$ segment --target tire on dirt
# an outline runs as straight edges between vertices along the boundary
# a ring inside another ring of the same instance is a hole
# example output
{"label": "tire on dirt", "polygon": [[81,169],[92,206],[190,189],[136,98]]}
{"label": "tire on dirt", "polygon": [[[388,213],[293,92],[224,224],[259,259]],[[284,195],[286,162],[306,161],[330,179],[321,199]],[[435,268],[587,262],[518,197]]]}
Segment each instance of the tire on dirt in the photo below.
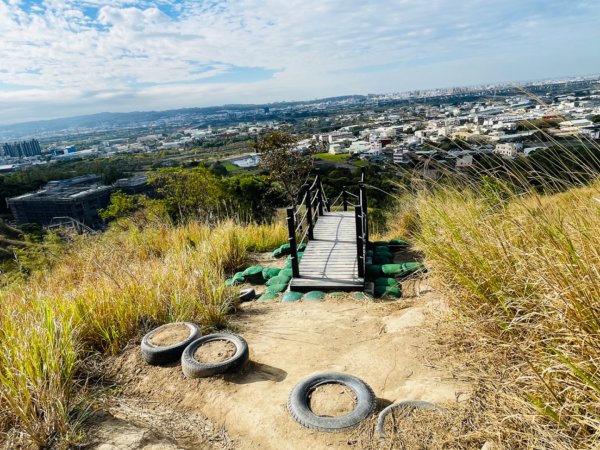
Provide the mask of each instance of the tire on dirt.
{"label": "tire on dirt", "polygon": [[[369,416],[374,413],[376,405],[376,398],[372,389],[365,382],[354,376],[348,374],[332,372],[324,372],[305,378],[294,387],[288,399],[288,410],[293,419],[304,427],[321,431],[339,431],[353,428]],[[325,417],[314,414],[311,410],[309,404],[309,398],[312,391],[323,384],[341,384],[352,390],[356,397],[356,405],[353,411],[346,415],[337,417]]]}
{"label": "tire on dirt", "polygon": [[254,289],[250,288],[248,289],[244,289],[240,291],[239,297],[239,301],[242,302],[246,302],[251,301],[256,297],[256,293]]}
{"label": "tire on dirt", "polygon": [[[191,343],[186,347],[181,356],[181,364],[184,375],[189,378],[201,378],[223,373],[236,371],[245,365],[249,358],[249,350],[247,342],[241,336],[231,333],[214,333],[200,338]],[[203,363],[198,361],[194,358],[194,354],[198,348],[207,343],[213,341],[218,341],[221,340],[228,341],[235,345],[236,351],[232,357],[224,361],[215,363]]]}
{"label": "tire on dirt", "polygon": [[407,400],[392,404],[388,406],[379,413],[377,424],[377,430],[378,434],[381,439],[386,439],[385,428],[385,420],[387,416],[394,410],[400,408],[422,409],[429,410],[440,410],[437,406],[432,403],[424,401],[411,401]]}
{"label": "tire on dirt", "polygon": [[[143,337],[141,343],[141,350],[142,356],[146,363],[153,365],[163,365],[172,363],[179,360],[184,350],[189,344],[202,336],[200,328],[195,324],[187,322],[175,322],[166,324],[152,330]],[[182,341],[178,343],[166,346],[158,346],[151,343],[150,341],[154,334],[163,329],[175,325],[185,325],[190,329],[190,333],[188,337]]]}

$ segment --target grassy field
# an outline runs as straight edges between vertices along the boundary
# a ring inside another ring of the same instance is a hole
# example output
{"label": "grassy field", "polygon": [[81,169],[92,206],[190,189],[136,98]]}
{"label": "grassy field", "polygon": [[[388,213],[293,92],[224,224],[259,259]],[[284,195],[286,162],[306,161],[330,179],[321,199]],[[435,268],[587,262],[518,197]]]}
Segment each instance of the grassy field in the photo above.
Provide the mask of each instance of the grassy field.
{"label": "grassy field", "polygon": [[115,354],[132,338],[159,324],[172,321],[187,320],[201,324],[205,331],[226,326],[229,313],[238,300],[237,290],[224,285],[225,276],[247,264],[249,251],[264,251],[276,247],[287,240],[287,230],[281,225],[241,225],[228,221],[213,227],[194,222],[179,226],[162,223],[150,223],[142,228],[126,219],[102,235],[82,237],[74,242],[50,269],[34,272],[28,280],[13,284],[1,291],[0,312],[0,428],[10,449],[23,444],[37,448],[64,448],[81,440],[80,426],[89,413],[93,398],[88,387],[88,357],[95,354]]}
{"label": "grassy field", "polygon": [[597,449],[600,445],[600,288],[600,181],[586,187],[573,187],[565,192],[553,195],[544,195],[533,192],[517,194],[501,184],[472,186],[434,187],[406,197],[398,220],[390,235],[410,234],[427,257],[427,264],[447,292],[453,308],[463,313],[468,322],[458,325],[472,347],[490,355],[491,366],[502,368],[482,375],[488,387],[508,385],[509,392],[499,404],[489,406],[497,415],[499,441],[507,448]]}
{"label": "grassy field", "polygon": [[315,158],[326,161],[333,162],[344,162],[351,156],[348,154],[335,154],[335,155],[328,153],[319,153],[314,155]]}
{"label": "grassy field", "polygon": [[223,165],[229,173],[235,173],[240,171],[242,169],[229,161],[223,161],[222,163]]}

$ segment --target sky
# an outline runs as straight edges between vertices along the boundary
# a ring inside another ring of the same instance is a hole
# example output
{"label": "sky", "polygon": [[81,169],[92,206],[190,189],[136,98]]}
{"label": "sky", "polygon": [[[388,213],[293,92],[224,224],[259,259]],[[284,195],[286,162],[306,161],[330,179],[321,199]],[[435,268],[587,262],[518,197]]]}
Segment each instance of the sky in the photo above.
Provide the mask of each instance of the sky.
{"label": "sky", "polygon": [[0,124],[95,113],[156,110],[235,103],[262,103],[291,100],[304,100],[340,95],[397,92],[418,89],[549,78],[600,73],[600,0],[179,0],[0,0]]}

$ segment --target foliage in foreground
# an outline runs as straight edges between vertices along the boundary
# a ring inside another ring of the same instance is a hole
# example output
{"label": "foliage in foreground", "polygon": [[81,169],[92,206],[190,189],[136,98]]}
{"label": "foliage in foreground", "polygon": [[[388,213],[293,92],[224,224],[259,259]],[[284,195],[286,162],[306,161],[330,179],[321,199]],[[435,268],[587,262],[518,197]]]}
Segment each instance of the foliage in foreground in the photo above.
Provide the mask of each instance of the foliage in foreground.
{"label": "foliage in foreground", "polygon": [[101,236],[81,237],[72,244],[51,270],[35,272],[25,281],[11,285],[0,292],[0,427],[14,446],[20,440],[41,448],[58,447],[77,440],[79,425],[89,411],[90,397],[86,390],[85,357],[98,352],[114,354],[130,340],[152,326],[170,321],[189,320],[201,324],[205,330],[227,325],[227,315],[239,298],[235,290],[224,286],[225,273],[235,270],[246,264],[249,250],[260,251],[280,245],[287,236],[284,227],[277,225],[254,225],[242,226],[230,221],[220,223],[214,228],[194,222],[179,226],[156,224],[140,227],[123,220]]}
{"label": "foliage in foreground", "polygon": [[[484,183],[468,187],[438,187],[412,196],[398,224],[413,235],[442,282],[451,292],[450,299],[472,319],[493,323],[487,330],[498,345],[510,348],[506,362],[508,371],[518,368],[512,376],[515,397],[522,399],[522,408],[506,416],[504,436],[520,436],[522,445],[528,448],[598,448],[600,424],[600,250],[598,234],[600,227],[600,182],[553,195],[543,195],[532,191],[516,195],[501,182],[488,179]],[[537,429],[523,434],[524,424],[536,416],[546,419],[537,424]],[[541,441],[539,436],[548,435],[548,429],[554,429],[548,440]],[[472,335],[475,343],[481,336]]]}

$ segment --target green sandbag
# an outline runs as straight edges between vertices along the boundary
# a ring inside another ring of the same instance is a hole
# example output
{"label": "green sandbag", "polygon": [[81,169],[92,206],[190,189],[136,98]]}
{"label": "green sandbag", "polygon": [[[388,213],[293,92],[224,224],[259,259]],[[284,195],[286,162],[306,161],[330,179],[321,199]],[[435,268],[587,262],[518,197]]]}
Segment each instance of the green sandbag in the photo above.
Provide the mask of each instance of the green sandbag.
{"label": "green sandbag", "polygon": [[426,267],[420,262],[406,262],[402,264],[405,271],[409,271],[411,273],[424,269]]}
{"label": "green sandbag", "polygon": [[282,298],[283,303],[284,302],[290,302],[299,301],[303,296],[304,295],[300,292],[289,291],[285,292]]}
{"label": "green sandbag", "polygon": [[264,268],[262,272],[262,276],[264,280],[269,280],[279,275],[282,269],[278,268]]}
{"label": "green sandbag", "polygon": [[272,252],[272,256],[276,258],[282,257],[289,254],[290,252],[290,245],[291,244],[287,243],[282,245],[276,249]]}
{"label": "green sandbag", "polygon": [[243,275],[246,280],[247,281],[253,283],[263,283],[264,279],[262,275],[263,268],[259,266],[251,266],[244,270]]}
{"label": "green sandbag", "polygon": [[396,277],[401,277],[409,275],[423,269],[424,265],[418,262],[408,262],[401,264],[387,264],[382,266],[382,270],[384,274]]}
{"label": "green sandbag", "polygon": [[398,282],[394,278],[380,277],[375,280],[375,285],[378,286],[389,286],[393,287],[398,286]]}
{"label": "green sandbag", "polygon": [[376,297],[383,297],[400,298],[401,296],[401,291],[400,287],[386,286],[375,286],[374,292],[375,292]]}
{"label": "green sandbag", "polygon": [[306,248],[306,244],[301,244],[297,246],[297,251],[300,252],[304,252],[304,251]]}
{"label": "green sandbag", "polygon": [[293,276],[293,272],[291,268],[288,268],[281,270],[282,271],[278,274],[281,275],[286,276],[290,278],[290,280]]}
{"label": "green sandbag", "polygon": [[366,252],[366,256],[373,256],[374,253],[373,250],[367,250]]}
{"label": "green sandbag", "polygon": [[243,283],[245,281],[244,276],[243,270],[239,272],[235,273],[232,278],[235,279],[239,280],[238,281]]}
{"label": "green sandbag", "polygon": [[386,264],[381,267],[382,271],[385,275],[394,276],[400,275],[404,273],[404,269],[402,264]]}
{"label": "green sandbag", "polygon": [[283,275],[279,275],[270,279],[266,282],[266,286],[271,286],[281,284],[285,284],[285,285],[289,284],[290,280],[290,277],[287,277]]}
{"label": "green sandbag", "polygon": [[366,271],[366,275],[374,277],[379,277],[383,274],[381,265],[367,264],[365,270]]}
{"label": "green sandbag", "polygon": [[288,285],[286,284],[274,284],[267,287],[266,292],[273,293],[278,293],[282,292],[286,290]]}
{"label": "green sandbag", "polygon": [[380,251],[376,251],[372,256],[377,256],[391,258],[393,257],[393,255],[390,251],[384,250],[378,250]]}
{"label": "green sandbag", "polygon": [[303,297],[303,300],[308,301],[319,301],[324,299],[326,294],[324,292],[320,291],[310,291],[306,293],[305,293]]}
{"label": "green sandbag", "polygon": [[245,278],[243,274],[243,272],[238,272],[231,278],[226,280],[225,285],[228,286],[236,286],[245,283]]}
{"label": "green sandbag", "polygon": [[372,264],[377,265],[386,265],[391,263],[392,261],[392,259],[388,257],[375,255],[372,259]]}
{"label": "green sandbag", "polygon": [[372,244],[375,246],[387,246],[388,244],[388,242],[384,241],[376,241]]}
{"label": "green sandbag", "polygon": [[277,299],[279,295],[278,293],[270,292],[266,291],[268,292],[263,293],[257,300],[257,301],[262,302],[269,301]]}
{"label": "green sandbag", "polygon": [[402,239],[393,239],[389,241],[389,245],[394,246],[408,246],[408,242],[406,240]]}

